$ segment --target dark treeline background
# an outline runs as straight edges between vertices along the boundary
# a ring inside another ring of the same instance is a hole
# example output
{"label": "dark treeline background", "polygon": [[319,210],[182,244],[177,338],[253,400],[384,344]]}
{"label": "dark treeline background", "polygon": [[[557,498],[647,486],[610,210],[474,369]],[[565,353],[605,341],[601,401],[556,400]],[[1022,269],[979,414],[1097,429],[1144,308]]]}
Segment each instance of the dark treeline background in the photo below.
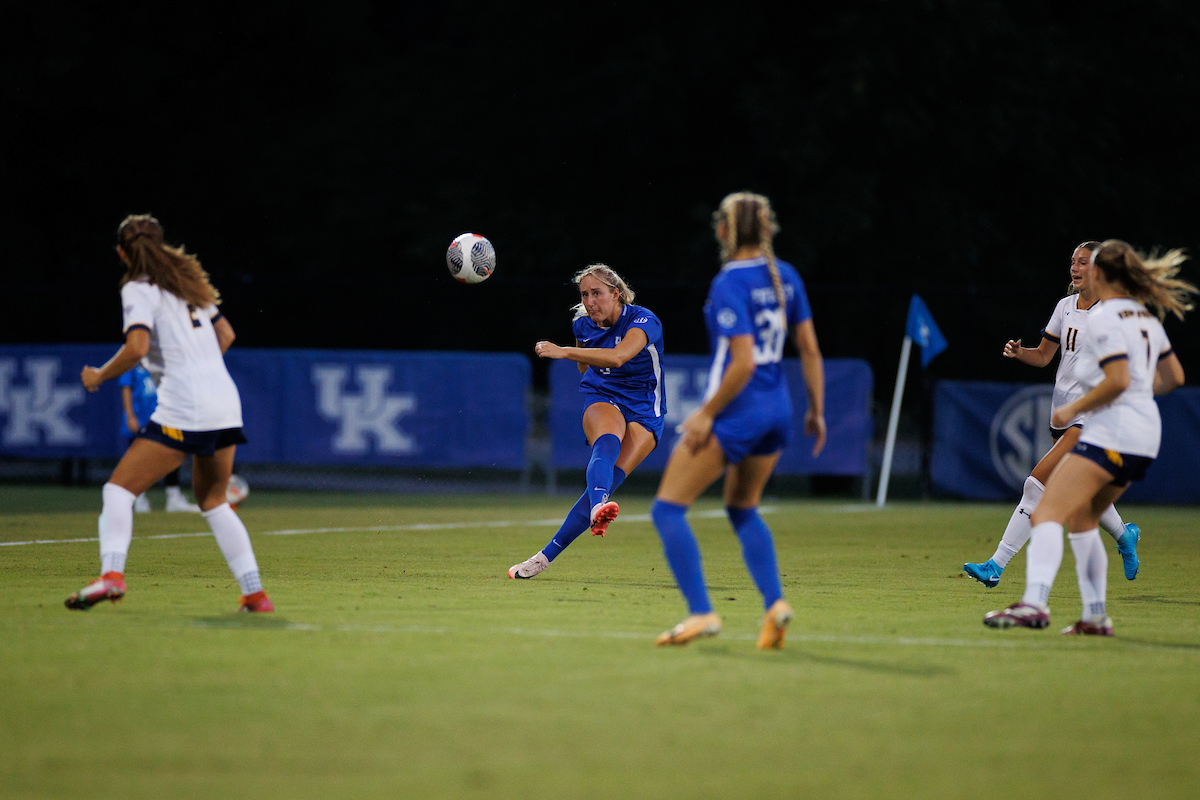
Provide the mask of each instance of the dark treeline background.
{"label": "dark treeline background", "polygon": [[[0,29],[3,98],[2,161],[5,312],[0,333],[3,342],[117,342],[121,334],[113,231],[125,213],[151,211],[165,223],[168,239],[198,253],[222,292],[241,346],[509,350],[529,353],[537,338],[569,339],[570,274],[590,262],[605,261],[622,273],[665,324],[668,353],[706,351],[699,308],[718,261],[709,216],[723,194],[748,187],[773,198],[782,227],[776,250],[806,277],[825,354],[870,359],[880,397],[890,392],[909,294],[922,293],[951,345],[931,366],[933,376],[1006,380],[1051,379],[999,357],[1004,339],[1019,336],[1032,345],[1066,285],[1070,251],[1083,239],[1120,237],[1137,245],[1196,247],[1200,12],[1194,2],[1087,3],[953,2],[591,4],[533,14],[510,2],[343,3],[246,3],[31,3],[5,9]],[[458,286],[444,269],[444,249],[455,234],[470,230],[489,236],[498,250],[498,273],[481,286]],[[1200,372],[1200,319],[1167,327],[1186,366]]]}

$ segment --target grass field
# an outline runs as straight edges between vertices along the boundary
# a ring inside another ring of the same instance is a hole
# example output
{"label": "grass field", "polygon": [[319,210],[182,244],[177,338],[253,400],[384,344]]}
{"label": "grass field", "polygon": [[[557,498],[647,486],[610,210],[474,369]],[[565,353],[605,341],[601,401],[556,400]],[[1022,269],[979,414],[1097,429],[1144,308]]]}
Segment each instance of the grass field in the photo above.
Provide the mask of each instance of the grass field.
{"label": "grass field", "polygon": [[[683,617],[684,609],[646,515],[649,498],[628,498],[605,540],[585,536],[533,581],[509,581],[504,571],[544,545],[571,502],[569,498],[259,494],[242,507],[276,615],[236,615],[237,589],[211,536],[150,537],[206,532],[198,515],[138,514],[124,601],[82,613],[65,611],[61,601],[98,571],[95,541],[0,546],[0,796],[5,798],[658,797],[884,797],[1159,798],[1200,796],[1200,510],[1127,506],[1125,516],[1143,527],[1143,574],[1127,583],[1111,546],[1109,607],[1118,634],[1110,640],[1063,638],[1055,631],[1079,617],[1079,600],[1069,548],[1055,590],[1050,631],[992,631],[979,624],[984,613],[1020,598],[1025,557],[1017,557],[995,591],[960,575],[963,560],[986,560],[1012,509],[995,504],[899,504],[880,512],[842,503],[781,501],[765,517],[775,534],[785,589],[798,614],[784,651],[761,653],[753,648],[761,606],[718,503],[703,502],[692,512],[714,601],[726,624],[720,637],[677,649],[654,648],[653,637]],[[0,486],[0,542],[94,538],[100,491]]]}

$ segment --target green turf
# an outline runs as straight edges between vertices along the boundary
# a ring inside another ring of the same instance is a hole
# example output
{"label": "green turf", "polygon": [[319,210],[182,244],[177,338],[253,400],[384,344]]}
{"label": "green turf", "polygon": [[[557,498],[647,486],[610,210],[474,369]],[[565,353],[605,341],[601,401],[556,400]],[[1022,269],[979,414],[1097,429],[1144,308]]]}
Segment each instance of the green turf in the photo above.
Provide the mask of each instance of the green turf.
{"label": "green turf", "polygon": [[[784,651],[760,653],[753,647],[761,606],[724,519],[694,519],[715,604],[726,625],[721,637],[678,649],[655,649],[652,638],[685,614],[650,523],[630,519],[648,511],[647,498],[629,498],[605,540],[584,536],[537,580],[509,581],[504,570],[536,551],[555,529],[548,525],[485,526],[487,522],[551,520],[565,513],[569,498],[259,494],[242,507],[277,614],[251,617],[234,613],[238,591],[211,537],[142,538],[207,530],[197,515],[137,515],[125,601],[83,613],[64,610],[61,600],[97,572],[95,542],[0,547],[0,792],[3,798],[668,797],[1194,797],[1200,792],[1200,683],[1199,510],[1127,507],[1124,514],[1143,527],[1143,573],[1129,584],[1110,546],[1110,608],[1118,633],[1113,640],[1062,638],[1055,631],[1078,617],[1078,595],[1069,551],[1052,600],[1054,624],[1050,631],[990,631],[979,623],[984,612],[1020,598],[1025,559],[1018,556],[995,591],[960,575],[962,561],[987,559],[1011,509],[1000,505],[900,504],[879,513],[838,503],[778,502],[766,519],[775,533],[786,592],[799,613]],[[99,491],[0,487],[0,541],[94,537]],[[471,522],[468,527],[364,531],[362,527]],[[356,527],[352,531],[267,535],[272,530]]]}

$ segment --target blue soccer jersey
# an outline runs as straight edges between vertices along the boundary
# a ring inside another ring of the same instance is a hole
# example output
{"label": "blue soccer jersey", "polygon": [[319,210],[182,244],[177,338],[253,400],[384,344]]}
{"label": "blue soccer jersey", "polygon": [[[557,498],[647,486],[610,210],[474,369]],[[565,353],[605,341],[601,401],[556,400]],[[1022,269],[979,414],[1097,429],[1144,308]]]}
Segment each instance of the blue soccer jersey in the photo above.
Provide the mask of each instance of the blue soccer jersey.
{"label": "blue soccer jersey", "polygon": [[[157,406],[157,390],[151,374],[140,363],[118,377],[118,386],[131,388],[131,403],[140,428],[145,426]],[[122,416],[122,432],[129,437],[135,435],[138,431],[130,431],[123,412]]]}
{"label": "blue soccer jersey", "polygon": [[626,336],[631,328],[641,328],[648,339],[647,345],[622,366],[613,368],[589,367],[581,378],[580,392],[598,394],[625,406],[638,415],[655,418],[662,418],[666,412],[662,387],[663,381],[663,334],[661,321],[648,309],[635,305],[624,305],[619,319],[610,328],[601,328],[586,315],[575,318],[573,325],[574,336],[582,348],[615,348]]}
{"label": "blue soccer jersey", "polygon": [[755,405],[755,395],[780,394],[790,403],[781,362],[785,342],[792,327],[812,317],[803,282],[793,266],[783,261],[777,261],[786,300],[786,309],[780,309],[765,257],[759,258],[727,262],[712,282],[704,311],[713,357],[708,383],[708,396],[714,394],[729,364],[729,339],[746,334],[754,337],[753,352],[756,369],[745,389],[723,411],[721,416],[738,413]]}

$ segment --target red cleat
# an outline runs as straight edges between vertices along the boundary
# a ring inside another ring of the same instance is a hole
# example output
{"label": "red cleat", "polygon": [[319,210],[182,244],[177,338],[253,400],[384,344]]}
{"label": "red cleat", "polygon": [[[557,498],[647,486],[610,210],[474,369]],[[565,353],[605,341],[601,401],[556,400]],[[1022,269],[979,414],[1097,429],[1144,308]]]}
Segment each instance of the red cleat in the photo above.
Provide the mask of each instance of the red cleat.
{"label": "red cleat", "polygon": [[65,604],[66,608],[77,610],[88,610],[95,604],[108,600],[115,603],[123,598],[126,592],[126,587],[122,573],[110,572],[103,575],[66,599]]}
{"label": "red cleat", "polygon": [[1114,635],[1112,620],[1107,616],[1098,621],[1090,621],[1080,620],[1061,631],[1061,635],[1087,635],[1112,636]]}
{"label": "red cleat", "polygon": [[617,518],[619,511],[619,507],[617,503],[610,501],[595,506],[592,512],[591,530],[593,535],[604,536],[609,524]]}
{"label": "red cleat", "polygon": [[264,591],[260,591],[247,595],[242,596],[240,602],[239,612],[260,613],[272,612],[275,611],[274,605]]}

